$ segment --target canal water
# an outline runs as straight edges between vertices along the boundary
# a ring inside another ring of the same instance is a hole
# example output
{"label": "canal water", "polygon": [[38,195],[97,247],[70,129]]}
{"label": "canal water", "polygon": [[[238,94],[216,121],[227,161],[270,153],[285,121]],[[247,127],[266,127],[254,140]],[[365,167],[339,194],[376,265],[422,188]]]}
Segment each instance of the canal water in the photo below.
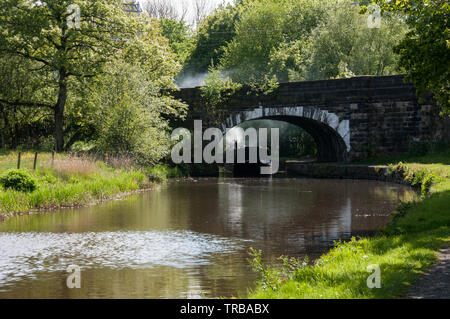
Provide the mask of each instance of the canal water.
{"label": "canal water", "polygon": [[[203,179],[184,181],[173,181],[152,191],[91,207],[34,215],[13,217],[0,224],[0,298],[192,298],[245,297],[257,276],[252,271],[247,260],[249,248],[262,249],[264,262],[275,264],[280,255],[316,258],[330,248],[335,240],[348,240],[354,235],[367,235],[386,224],[390,219],[389,214],[399,203],[415,196],[409,187],[376,181],[296,179]],[[81,288],[68,289],[66,282],[68,265],[80,266]]]}

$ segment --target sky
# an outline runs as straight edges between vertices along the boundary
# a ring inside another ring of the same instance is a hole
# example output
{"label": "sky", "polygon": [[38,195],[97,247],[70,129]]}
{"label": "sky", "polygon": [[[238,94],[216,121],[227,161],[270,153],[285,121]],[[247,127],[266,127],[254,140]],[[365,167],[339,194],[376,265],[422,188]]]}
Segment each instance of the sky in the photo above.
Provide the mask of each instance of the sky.
{"label": "sky", "polygon": [[[196,0],[139,0],[139,1],[143,7],[147,1],[162,1],[171,3],[175,5],[176,7],[181,9],[183,7],[183,3],[188,9],[187,20],[190,21],[194,20],[194,9],[193,11],[195,1],[198,1]],[[204,0],[207,4],[208,10],[211,11],[215,8],[221,3],[230,3],[234,1],[232,0]]]}

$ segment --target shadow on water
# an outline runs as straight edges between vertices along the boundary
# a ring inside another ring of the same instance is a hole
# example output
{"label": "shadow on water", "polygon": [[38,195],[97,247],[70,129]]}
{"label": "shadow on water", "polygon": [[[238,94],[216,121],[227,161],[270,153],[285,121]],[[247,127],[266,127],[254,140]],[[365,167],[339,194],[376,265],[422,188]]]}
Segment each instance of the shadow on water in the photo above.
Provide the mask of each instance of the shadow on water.
{"label": "shadow on water", "polygon": [[[232,176],[236,178],[250,177],[253,178],[266,178],[269,176],[261,174],[261,168],[270,168],[272,164],[270,160],[264,160],[261,158],[261,154],[270,154],[270,150],[268,148],[256,147],[247,147],[239,149],[234,153],[234,163],[236,163],[232,165]],[[238,161],[238,155],[240,151],[243,156],[246,161],[242,162]],[[253,154],[253,161],[248,159],[252,158],[251,154]]]}

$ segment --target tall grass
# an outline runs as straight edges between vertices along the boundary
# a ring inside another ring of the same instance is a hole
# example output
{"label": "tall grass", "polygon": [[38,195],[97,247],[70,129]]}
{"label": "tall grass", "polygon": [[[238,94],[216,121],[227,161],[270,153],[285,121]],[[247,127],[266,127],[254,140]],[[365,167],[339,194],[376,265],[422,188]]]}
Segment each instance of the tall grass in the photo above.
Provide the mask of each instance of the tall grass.
{"label": "tall grass", "polygon": [[53,167],[54,171],[61,175],[68,176],[74,175],[85,176],[91,175],[100,169],[99,165],[97,165],[95,160],[86,156],[79,157],[77,156],[70,155],[64,158],[56,159],[52,165],[47,163],[47,167]]}
{"label": "tall grass", "polygon": [[[0,214],[6,216],[20,212],[26,212],[34,210],[43,210],[53,208],[79,206],[111,198],[120,193],[133,191],[150,186],[148,178],[144,173],[136,169],[116,169],[92,158],[85,156],[78,156],[57,154],[53,163],[50,154],[40,154],[38,167],[35,172],[31,170],[34,154],[25,152],[22,156],[22,168],[32,174],[38,181],[38,188],[34,192],[26,193],[10,190],[4,190],[0,188]],[[0,157],[0,175],[9,169],[16,167],[17,153],[12,152]]]}

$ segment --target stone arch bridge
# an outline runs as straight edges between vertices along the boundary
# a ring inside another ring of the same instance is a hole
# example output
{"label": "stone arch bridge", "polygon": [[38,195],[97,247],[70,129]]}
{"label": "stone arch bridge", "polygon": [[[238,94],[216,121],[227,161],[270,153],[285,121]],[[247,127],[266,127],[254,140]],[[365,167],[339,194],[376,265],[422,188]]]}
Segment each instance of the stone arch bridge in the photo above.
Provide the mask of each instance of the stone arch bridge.
{"label": "stone arch bridge", "polygon": [[[448,135],[449,122],[439,117],[439,110],[433,106],[432,98],[428,97],[425,102],[419,103],[414,86],[404,82],[403,76],[366,76],[347,79],[282,83],[275,91],[267,95],[254,93],[250,88],[244,87],[229,98],[220,111],[221,129],[230,128],[249,120],[268,119],[284,121],[300,126],[311,135],[317,144],[319,161],[332,162],[357,160],[372,156],[392,155],[406,152],[412,142],[435,140]],[[200,87],[183,89],[173,93],[176,97],[187,103],[190,107],[188,119],[183,123],[185,127],[191,127],[194,119],[207,119],[215,116],[206,110]]]}

